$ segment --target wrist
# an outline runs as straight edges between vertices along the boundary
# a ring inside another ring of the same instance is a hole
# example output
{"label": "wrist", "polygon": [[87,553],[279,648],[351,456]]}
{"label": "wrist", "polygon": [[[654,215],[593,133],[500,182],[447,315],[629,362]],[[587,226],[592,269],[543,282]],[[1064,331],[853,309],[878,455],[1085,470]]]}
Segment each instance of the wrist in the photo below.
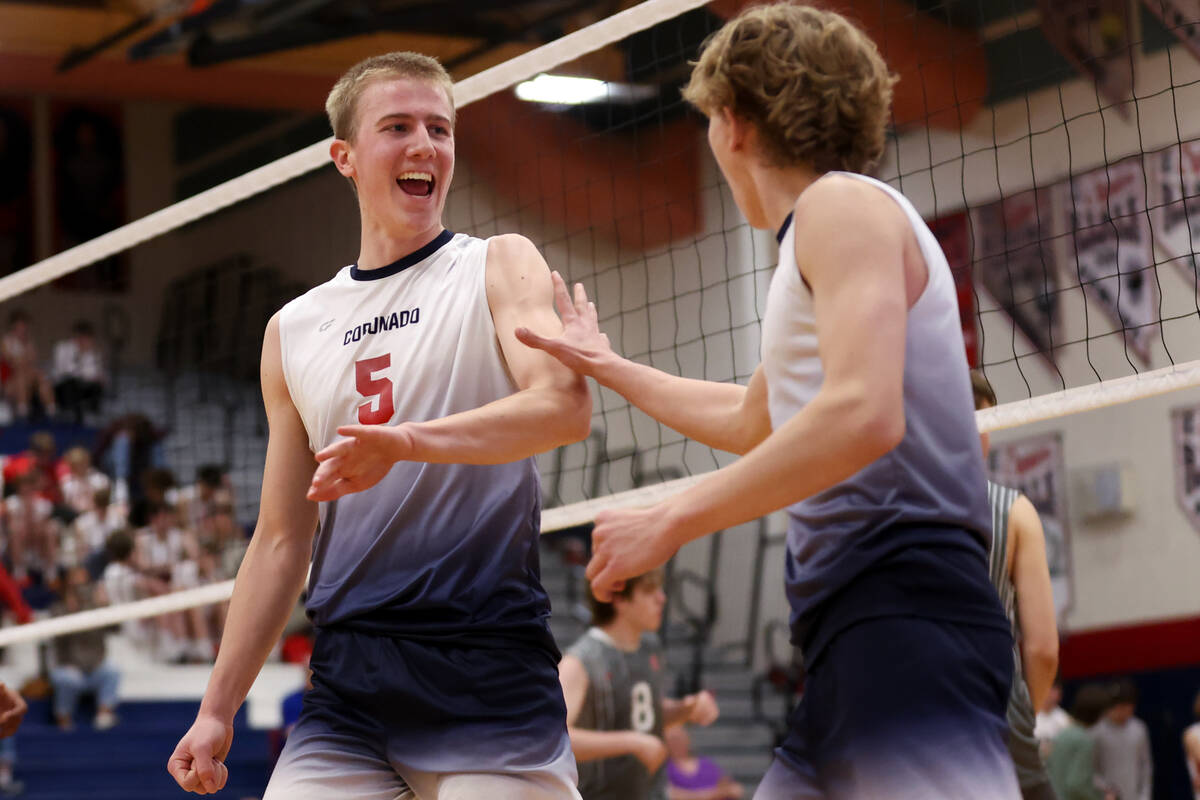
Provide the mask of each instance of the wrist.
{"label": "wrist", "polygon": [[206,694],[201,703],[196,719],[205,718],[214,720],[224,725],[231,726],[236,715],[237,706],[229,702],[212,699]]}
{"label": "wrist", "polygon": [[618,386],[622,383],[622,371],[630,362],[615,352],[609,351],[597,357],[591,376],[599,383],[620,393]]}
{"label": "wrist", "polygon": [[[673,548],[672,552],[707,532],[699,524],[700,518],[688,504],[678,502],[681,495],[677,495],[663,502],[662,507],[664,526],[664,543]],[[694,705],[695,695],[684,698],[691,701]]]}

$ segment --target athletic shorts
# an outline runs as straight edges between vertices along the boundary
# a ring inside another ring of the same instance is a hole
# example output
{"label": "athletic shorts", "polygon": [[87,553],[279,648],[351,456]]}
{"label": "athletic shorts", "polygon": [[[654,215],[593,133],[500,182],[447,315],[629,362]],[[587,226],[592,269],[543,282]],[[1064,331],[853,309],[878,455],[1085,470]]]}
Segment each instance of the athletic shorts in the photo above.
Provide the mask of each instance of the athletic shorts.
{"label": "athletic shorts", "polygon": [[269,800],[335,800],[341,798],[448,800],[452,798],[485,797],[490,800],[578,798],[575,766],[565,725],[565,709],[553,654],[532,646],[483,647],[451,641],[417,641],[340,628],[319,628],[312,657],[313,688],[306,693],[301,713],[274,771],[265,797]]}
{"label": "athletic shorts", "polygon": [[860,621],[833,636],[807,674],[804,693],[789,720],[789,731],[755,796],[759,800],[1007,800],[1020,798],[1014,768],[1006,746],[1006,708],[1012,676],[1011,639],[1007,632],[995,628],[896,615]]}

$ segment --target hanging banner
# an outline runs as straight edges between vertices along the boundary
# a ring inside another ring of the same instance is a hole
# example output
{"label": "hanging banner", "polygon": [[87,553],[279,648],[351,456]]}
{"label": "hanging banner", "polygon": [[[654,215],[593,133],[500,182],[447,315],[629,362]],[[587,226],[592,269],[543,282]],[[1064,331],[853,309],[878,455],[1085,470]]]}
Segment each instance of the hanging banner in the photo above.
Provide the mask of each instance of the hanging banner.
{"label": "hanging banner", "polygon": [[1093,80],[1100,95],[1107,101],[1117,106],[1118,112],[1127,119],[1130,115],[1129,103],[1133,86],[1133,62],[1130,51],[1130,6],[1125,0],[1038,0],[1042,31],[1046,38],[1076,69]]}
{"label": "hanging banner", "polygon": [[1146,8],[1162,22],[1165,28],[1173,34],[1196,58],[1200,60],[1200,0],[1142,0]]}
{"label": "hanging banner", "polygon": [[973,230],[979,280],[989,293],[1011,318],[1015,326],[1027,337],[1037,352],[1054,362],[1053,345],[1060,340],[1059,281],[1057,261],[1051,239],[1052,204],[1049,190],[1040,189],[1026,191],[973,210]]}
{"label": "hanging banner", "polygon": [[968,363],[973,369],[979,365],[978,335],[976,325],[976,307],[972,274],[970,229],[966,211],[931,220],[927,223],[942,248],[954,278],[961,324]]}
{"label": "hanging banner", "polygon": [[1172,423],[1175,455],[1176,491],[1177,500],[1195,530],[1200,531],[1200,406],[1190,406],[1172,410]]}
{"label": "hanging banner", "polygon": [[1118,328],[1123,328],[1126,342],[1145,364],[1149,362],[1149,343],[1157,335],[1158,309],[1153,243],[1146,201],[1146,178],[1141,157],[1134,157],[1075,177],[1061,190],[1068,205],[1073,233],[1070,238],[1077,262],[1079,279],[1088,297],[1100,307]]}
{"label": "hanging banner", "polygon": [[1189,284],[1197,287],[1196,254],[1200,252],[1200,140],[1179,144],[1146,156],[1150,181],[1151,221],[1154,242],[1161,256],[1171,260]]}
{"label": "hanging banner", "polygon": [[1072,591],[1066,494],[1067,487],[1062,448],[1061,435],[1055,432],[1003,443],[993,441],[988,458],[991,479],[996,483],[1017,489],[1028,498],[1037,510],[1044,530],[1047,556],[1056,610],[1060,618],[1071,603]]}

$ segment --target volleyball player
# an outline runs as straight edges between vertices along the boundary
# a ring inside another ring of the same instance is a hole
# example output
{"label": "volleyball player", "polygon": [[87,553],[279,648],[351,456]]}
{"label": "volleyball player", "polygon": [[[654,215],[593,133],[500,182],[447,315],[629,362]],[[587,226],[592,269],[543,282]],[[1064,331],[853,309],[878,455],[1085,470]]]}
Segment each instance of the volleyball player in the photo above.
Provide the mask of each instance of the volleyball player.
{"label": "volleyball player", "polygon": [[568,731],[579,768],[579,790],[583,800],[666,800],[666,783],[663,765],[668,754],[662,732],[666,726],[684,723],[708,725],[715,721],[719,712],[714,695],[704,690],[679,699],[665,697],[666,662],[658,632],[666,599],[661,569],[629,580],[607,603],[590,596],[593,625],[566,651],[559,668],[567,710]]}
{"label": "volleyball player", "polygon": [[[1035,708],[1041,707],[1053,686],[1058,664],[1058,636],[1054,601],[1046,553],[1044,533],[1037,511],[1029,499],[1014,489],[988,481],[988,496],[992,512],[992,541],[989,553],[989,572],[1015,636],[1020,635],[1020,646],[1013,649],[1014,674],[1007,710],[1009,729],[1008,745],[1024,800],[1055,800],[1055,794],[1034,732],[1036,721]],[[997,397],[981,372],[973,371],[970,375],[976,410],[995,406]],[[985,459],[990,448],[990,436],[984,432],[980,437]]]}
{"label": "volleyball player", "polygon": [[746,387],[680,378],[616,356],[596,327],[597,314],[579,286],[564,336],[554,339],[520,330],[519,339],[553,354],[685,435],[744,457],[686,491],[649,509],[609,511],[597,516],[588,576],[598,597],[608,598],[622,581],[661,564],[688,541],[786,507],[789,515],[786,579],[793,642],[803,649],[807,689],[789,721],[789,732],[757,793],[760,798],[988,799],[1019,796],[1013,766],[1005,745],[1012,637],[986,569],[991,522],[953,279],[936,241],[911,204],[891,187],[862,175],[882,156],[894,80],[871,40],[836,13],[779,3],[750,8],[727,23],[703,48],[684,95],[709,118],[708,141],[738,205],[752,227],[777,230],[781,251],[763,319],[762,362]]}
{"label": "volleyball player", "polygon": [[279,636],[312,561],[306,610],[316,627],[311,688],[266,790],[267,800],[529,799],[578,797],[546,595],[538,581],[539,479],[531,455],[587,436],[592,408],[585,381],[548,356],[518,344],[512,331],[523,324],[549,335],[560,333],[548,268],[532,244],[517,235],[482,240],[445,231],[441,219],[454,167],[454,113],[450,78],[435,60],[407,52],[369,58],[342,75],[328,98],[334,165],[354,185],[362,218],[358,262],[284,307],[268,324],[262,357],[262,383],[270,430],[258,526],[238,575],[219,656],[195,722],[170,758],[169,770],[184,789],[214,793],[225,783],[234,714]]}

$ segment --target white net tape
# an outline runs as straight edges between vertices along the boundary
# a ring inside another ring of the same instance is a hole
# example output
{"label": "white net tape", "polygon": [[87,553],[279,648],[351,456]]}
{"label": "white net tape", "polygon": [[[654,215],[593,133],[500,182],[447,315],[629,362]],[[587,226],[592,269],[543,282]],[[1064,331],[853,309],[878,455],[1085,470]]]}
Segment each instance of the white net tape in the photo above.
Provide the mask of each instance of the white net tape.
{"label": "white net tape", "polygon": [[[330,137],[284,157],[0,279],[0,302],[183,226],[330,163],[329,156]],[[460,108],[532,77],[556,66],[601,48],[691,9],[705,5],[706,0],[648,0],[641,4],[458,82],[454,87],[455,105]]]}

